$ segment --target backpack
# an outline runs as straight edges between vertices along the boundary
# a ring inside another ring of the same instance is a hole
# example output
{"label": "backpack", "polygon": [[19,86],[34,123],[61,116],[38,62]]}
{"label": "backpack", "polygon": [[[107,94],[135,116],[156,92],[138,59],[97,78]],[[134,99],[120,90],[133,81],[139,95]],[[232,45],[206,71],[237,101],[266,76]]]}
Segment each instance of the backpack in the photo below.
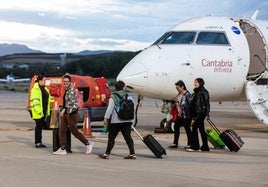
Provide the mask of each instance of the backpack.
{"label": "backpack", "polygon": [[75,94],[78,105],[78,108],[79,110],[83,108],[83,91],[79,91],[78,89],[75,89]]}
{"label": "backpack", "polygon": [[130,120],[134,119],[134,102],[130,99],[128,99],[128,94],[127,94],[124,96],[123,97],[118,94],[119,93],[114,93],[114,95],[118,96],[120,100],[119,105],[119,109],[115,108],[115,112],[116,111],[119,118],[123,120]]}

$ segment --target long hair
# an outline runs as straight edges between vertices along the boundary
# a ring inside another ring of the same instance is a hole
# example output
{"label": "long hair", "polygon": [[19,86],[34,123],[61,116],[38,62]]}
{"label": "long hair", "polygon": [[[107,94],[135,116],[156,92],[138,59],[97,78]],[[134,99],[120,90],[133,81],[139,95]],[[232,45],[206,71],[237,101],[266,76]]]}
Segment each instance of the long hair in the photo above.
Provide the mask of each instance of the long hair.
{"label": "long hair", "polygon": [[184,88],[184,90],[187,90],[185,83],[181,80],[178,81],[174,84],[176,85]]}

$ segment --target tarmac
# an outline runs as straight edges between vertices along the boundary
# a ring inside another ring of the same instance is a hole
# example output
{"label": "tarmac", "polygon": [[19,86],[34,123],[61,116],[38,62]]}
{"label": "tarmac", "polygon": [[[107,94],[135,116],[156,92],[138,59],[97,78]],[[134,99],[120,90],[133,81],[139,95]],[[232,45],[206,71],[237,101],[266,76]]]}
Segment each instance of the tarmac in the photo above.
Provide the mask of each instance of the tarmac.
{"label": "tarmac", "polygon": [[[95,143],[92,153],[88,155],[84,154],[85,149],[84,145],[72,136],[72,153],[63,156],[52,154],[52,130],[43,130],[43,142],[48,148],[38,149],[34,147],[34,128],[35,124],[26,110],[27,93],[0,91],[0,165],[0,187],[59,186],[99,186],[103,187],[110,186],[152,187],[199,186],[250,186],[268,186],[268,127],[257,120],[251,110],[248,104],[244,102],[211,103],[211,118],[221,130],[229,128],[234,129],[241,137],[245,143],[239,152],[231,152],[227,149],[216,149],[210,144],[210,152],[185,152],[186,136],[183,128],[181,128],[180,145],[178,149],[167,149],[173,139],[173,133],[154,133],[154,128],[159,127],[159,123],[164,116],[160,111],[161,101],[145,98],[139,110],[137,130],[143,135],[151,134],[165,147],[168,154],[161,159],[155,158],[151,152],[133,131],[133,136],[137,156],[137,160],[126,160],[122,158],[128,154],[128,148],[120,133],[117,139],[110,158],[106,160],[100,159],[97,155],[104,152],[106,148],[107,136],[96,132],[92,132],[94,137],[89,139]],[[91,126],[101,126],[101,122],[91,122]]]}

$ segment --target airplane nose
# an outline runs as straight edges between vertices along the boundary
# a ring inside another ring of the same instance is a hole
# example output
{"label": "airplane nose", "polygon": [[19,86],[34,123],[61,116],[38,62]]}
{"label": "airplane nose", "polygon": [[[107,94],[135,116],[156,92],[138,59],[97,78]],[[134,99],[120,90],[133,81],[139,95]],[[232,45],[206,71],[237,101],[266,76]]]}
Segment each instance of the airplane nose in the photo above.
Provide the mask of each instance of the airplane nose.
{"label": "airplane nose", "polygon": [[117,77],[118,82],[120,80],[124,82],[126,86],[127,89],[131,91],[138,91],[144,88],[146,84],[148,75],[147,74],[146,68],[141,64],[137,63],[129,63],[123,68]]}

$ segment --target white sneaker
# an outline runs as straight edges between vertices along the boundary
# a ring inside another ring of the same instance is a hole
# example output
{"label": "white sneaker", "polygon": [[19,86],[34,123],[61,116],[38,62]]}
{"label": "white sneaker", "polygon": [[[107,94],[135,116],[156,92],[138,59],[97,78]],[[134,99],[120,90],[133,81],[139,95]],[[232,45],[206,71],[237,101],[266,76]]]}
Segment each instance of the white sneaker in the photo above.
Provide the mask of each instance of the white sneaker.
{"label": "white sneaker", "polygon": [[188,152],[201,152],[201,150],[200,149],[196,150],[195,150],[191,148],[186,148],[185,151]]}
{"label": "white sneaker", "polygon": [[63,151],[60,147],[57,151],[53,152],[53,154],[58,155],[66,155],[67,153],[68,152],[64,149]]}
{"label": "white sneaker", "polygon": [[86,145],[86,149],[85,154],[88,155],[91,153],[94,146],[94,143],[93,142],[89,142],[89,145]]}

